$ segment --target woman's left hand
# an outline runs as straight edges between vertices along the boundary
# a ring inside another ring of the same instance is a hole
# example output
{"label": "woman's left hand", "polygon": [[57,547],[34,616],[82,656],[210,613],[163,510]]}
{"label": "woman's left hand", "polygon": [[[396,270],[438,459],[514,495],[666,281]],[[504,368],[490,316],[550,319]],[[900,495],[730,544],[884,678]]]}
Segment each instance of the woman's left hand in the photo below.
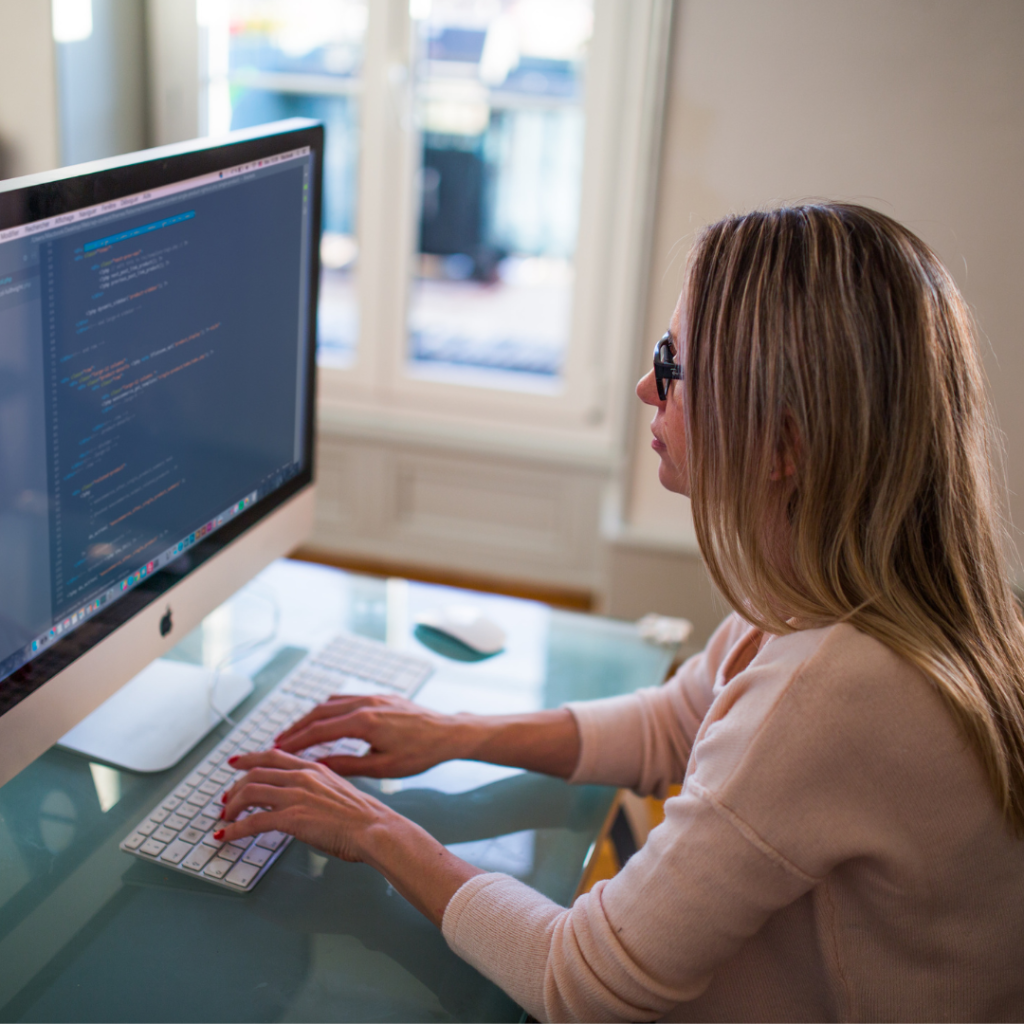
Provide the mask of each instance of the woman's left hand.
{"label": "woman's left hand", "polygon": [[[279,750],[243,754],[232,761],[232,767],[248,772],[225,795],[223,839],[227,841],[274,830],[291,834],[314,847],[346,861],[368,860],[370,840],[374,830],[385,829],[401,816],[326,767]],[[249,808],[259,808],[246,817],[236,821],[238,815]]]}
{"label": "woman's left hand", "polygon": [[[400,893],[440,928],[446,907],[457,889],[482,870],[459,859],[426,831],[325,766],[279,750],[250,753],[230,760],[233,768],[248,772],[224,795],[224,826],[214,837],[227,841],[274,830],[288,833],[318,849],[344,860],[367,863],[383,874]],[[239,821],[238,815],[251,808],[257,808]]]}

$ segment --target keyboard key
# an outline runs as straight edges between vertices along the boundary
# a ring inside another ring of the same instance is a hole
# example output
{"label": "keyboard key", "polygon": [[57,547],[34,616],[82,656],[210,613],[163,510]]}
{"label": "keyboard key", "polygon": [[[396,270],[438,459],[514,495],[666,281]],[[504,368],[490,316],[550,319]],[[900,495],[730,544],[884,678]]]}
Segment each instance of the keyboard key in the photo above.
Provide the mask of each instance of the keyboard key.
{"label": "keyboard key", "polygon": [[216,851],[207,846],[199,845],[192,850],[185,859],[181,862],[183,867],[189,870],[196,871],[201,870],[214,855]]}
{"label": "keyboard key", "polygon": [[139,848],[139,852],[155,857],[161,853],[166,845],[151,838],[145,841]]}
{"label": "keyboard key", "polygon": [[204,873],[205,875],[215,879],[221,879],[231,869],[232,865],[230,861],[217,857],[209,862],[206,866]]}
{"label": "keyboard key", "polygon": [[186,802],[180,804],[175,812],[175,816],[187,821],[199,813],[199,809],[196,805]]}
{"label": "keyboard key", "polygon": [[178,788],[174,790],[174,796],[184,800],[192,793],[192,787],[186,784],[182,784]]}
{"label": "keyboard key", "polygon": [[262,834],[257,838],[256,845],[271,850],[275,850],[281,846],[288,838],[286,834],[276,831],[272,831],[267,833]]}
{"label": "keyboard key", "polygon": [[196,768],[196,773],[202,776],[206,776],[213,770],[214,766],[211,762],[205,761]]}
{"label": "keyboard key", "polygon": [[153,834],[153,838],[163,843],[169,843],[177,837],[177,832],[164,826],[160,826]]}
{"label": "keyboard key", "polygon": [[146,838],[144,834],[138,831],[134,832],[125,839],[123,844],[126,849],[130,850],[134,850],[143,844]]}
{"label": "keyboard key", "polygon": [[253,845],[242,857],[243,862],[261,867],[268,861],[273,854],[272,850]]}
{"label": "keyboard key", "polygon": [[224,879],[227,883],[244,889],[256,876],[259,873],[260,867],[255,865],[242,863],[237,863],[227,874]]}
{"label": "keyboard key", "polygon": [[149,836],[156,830],[158,823],[150,819],[144,822],[136,830],[145,836]]}
{"label": "keyboard key", "polygon": [[158,823],[161,823],[167,819],[171,812],[163,808],[159,808],[149,815],[150,819]]}
{"label": "keyboard key", "polygon": [[202,840],[203,844],[213,847],[216,851],[225,845],[223,840],[218,840],[213,838],[213,831],[208,831],[204,836]]}
{"label": "keyboard key", "polygon": [[192,828],[205,832],[210,830],[216,823],[216,819],[213,819],[205,815],[200,815],[192,820]]}
{"label": "keyboard key", "polygon": [[206,817],[216,820],[220,820],[220,815],[224,808],[224,805],[218,802],[211,802],[202,809],[202,814]]}
{"label": "keyboard key", "polygon": [[199,773],[194,773],[185,780],[187,785],[194,787],[199,786],[204,780],[203,775]]}
{"label": "keyboard key", "polygon": [[164,823],[168,829],[179,831],[187,826],[188,822],[188,818],[175,814],[171,814]]}
{"label": "keyboard key", "polygon": [[193,827],[190,827],[181,832],[180,837],[183,841],[194,844],[200,842],[203,837],[203,832]]}
{"label": "keyboard key", "polygon": [[230,845],[238,847],[243,850],[252,844],[253,838],[254,837],[248,836],[229,841]]}
{"label": "keyboard key", "polygon": [[174,796],[170,796],[162,802],[161,807],[169,811],[173,811],[181,804],[181,800]]}
{"label": "keyboard key", "polygon": [[210,774],[209,779],[223,786],[232,780],[233,773],[229,773],[219,769],[218,770]]}
{"label": "keyboard key", "polygon": [[197,792],[199,792],[211,796],[217,794],[221,788],[217,783],[211,780],[206,780],[198,788]]}
{"label": "keyboard key", "polygon": [[162,853],[161,859],[171,864],[178,864],[192,851],[192,845],[176,838]]}
{"label": "keyboard key", "polygon": [[244,851],[242,849],[227,843],[219,852],[218,856],[233,863],[242,857]]}
{"label": "keyboard key", "polygon": [[192,804],[198,808],[203,806],[207,801],[209,795],[197,791],[190,794],[191,795],[187,798],[187,802]]}

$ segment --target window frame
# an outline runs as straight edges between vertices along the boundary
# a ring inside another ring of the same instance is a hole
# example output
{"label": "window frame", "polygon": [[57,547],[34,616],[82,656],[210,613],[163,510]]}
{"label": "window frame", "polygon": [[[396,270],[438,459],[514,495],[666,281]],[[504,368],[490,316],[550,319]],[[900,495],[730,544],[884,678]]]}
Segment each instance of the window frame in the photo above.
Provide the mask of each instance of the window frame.
{"label": "window frame", "polygon": [[[351,367],[321,366],[317,373],[320,429],[353,437],[429,442],[472,451],[488,450],[613,469],[624,460],[634,368],[642,325],[673,7],[672,0],[595,0],[595,25],[587,56],[583,178],[570,331],[560,393],[546,394],[426,379],[411,373],[408,358],[408,312],[419,210],[416,187],[421,139],[415,127],[412,72],[414,31],[408,0],[371,0],[358,98],[361,125],[356,229],[359,247],[356,283],[359,327],[356,356]],[[197,48],[200,106],[209,88],[206,44],[198,27]],[[176,67],[174,54],[156,54],[155,67]],[[181,3],[178,8],[195,18],[193,3]],[[173,0],[149,0],[151,5],[164,7]],[[206,119],[197,110],[196,133]],[[159,36],[150,39],[161,50]]]}

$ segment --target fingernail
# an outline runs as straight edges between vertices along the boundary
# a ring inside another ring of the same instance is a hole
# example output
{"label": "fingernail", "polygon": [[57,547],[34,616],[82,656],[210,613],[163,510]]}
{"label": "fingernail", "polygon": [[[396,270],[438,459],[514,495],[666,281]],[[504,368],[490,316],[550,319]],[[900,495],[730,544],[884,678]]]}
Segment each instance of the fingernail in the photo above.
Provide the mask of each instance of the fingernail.
{"label": "fingernail", "polygon": [[226,811],[222,810],[219,815],[219,818],[222,820],[226,819]]}
{"label": "fingernail", "polygon": [[213,832],[213,838],[216,840],[222,840],[225,834],[225,829],[221,829]]}
{"label": "fingernail", "polygon": [[226,792],[224,793],[223,793],[220,799],[223,804],[226,804],[228,801],[228,793]]}
{"label": "fingernail", "polygon": [[234,765],[239,759],[239,755],[234,755],[228,758],[228,765]]}

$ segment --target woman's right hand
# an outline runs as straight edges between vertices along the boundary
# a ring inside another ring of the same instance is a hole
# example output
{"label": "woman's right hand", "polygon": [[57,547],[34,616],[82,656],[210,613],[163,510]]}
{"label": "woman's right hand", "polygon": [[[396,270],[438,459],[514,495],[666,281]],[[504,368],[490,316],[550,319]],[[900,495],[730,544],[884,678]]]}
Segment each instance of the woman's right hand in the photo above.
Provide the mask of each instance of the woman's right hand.
{"label": "woman's right hand", "polygon": [[460,756],[456,735],[460,732],[456,719],[433,712],[397,696],[334,696],[316,708],[276,737],[275,747],[295,755],[310,747],[346,737],[362,739],[371,746],[364,756],[333,755],[321,758],[320,762],[339,774],[383,778],[397,778],[418,774],[439,763]]}

